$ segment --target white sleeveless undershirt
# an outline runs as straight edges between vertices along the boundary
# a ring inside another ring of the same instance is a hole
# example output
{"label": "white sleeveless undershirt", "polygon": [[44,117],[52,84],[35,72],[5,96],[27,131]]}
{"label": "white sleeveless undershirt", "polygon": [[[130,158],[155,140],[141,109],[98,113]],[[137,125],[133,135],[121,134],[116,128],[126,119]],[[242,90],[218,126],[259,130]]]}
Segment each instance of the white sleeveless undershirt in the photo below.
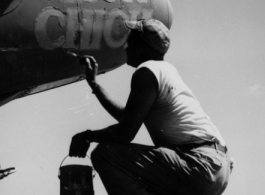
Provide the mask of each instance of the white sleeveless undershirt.
{"label": "white sleeveless undershirt", "polygon": [[164,61],[147,61],[139,66],[136,71],[141,68],[145,67],[152,71],[158,82],[158,96],[147,117],[144,123],[155,145],[172,145],[192,143],[200,143],[204,141],[213,141],[224,146],[225,142],[218,130],[209,117],[205,113],[200,105],[200,104],[192,92],[183,81],[175,67],[169,63]]}

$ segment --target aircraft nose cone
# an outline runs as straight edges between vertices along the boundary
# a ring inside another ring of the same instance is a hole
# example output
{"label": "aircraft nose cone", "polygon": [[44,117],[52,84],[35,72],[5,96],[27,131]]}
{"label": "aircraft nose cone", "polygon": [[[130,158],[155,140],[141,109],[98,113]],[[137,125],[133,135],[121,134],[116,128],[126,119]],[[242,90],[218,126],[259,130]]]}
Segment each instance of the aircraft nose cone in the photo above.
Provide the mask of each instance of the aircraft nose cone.
{"label": "aircraft nose cone", "polygon": [[172,6],[170,0],[153,0],[153,8],[154,12],[153,14],[153,18],[161,21],[162,22],[170,29],[173,21],[173,15],[174,15]]}

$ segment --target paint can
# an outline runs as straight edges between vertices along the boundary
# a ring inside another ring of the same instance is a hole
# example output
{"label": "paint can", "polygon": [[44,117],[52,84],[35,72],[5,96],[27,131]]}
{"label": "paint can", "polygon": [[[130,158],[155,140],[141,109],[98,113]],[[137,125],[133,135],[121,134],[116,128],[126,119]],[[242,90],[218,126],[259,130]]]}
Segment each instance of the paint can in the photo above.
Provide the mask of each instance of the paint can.
{"label": "paint can", "polygon": [[[60,195],[94,195],[93,183],[93,179],[95,176],[95,171],[92,166],[84,165],[79,165],[75,164],[67,165],[62,166],[63,163],[68,156],[66,156],[63,160],[60,166],[58,176],[60,180]],[[90,159],[88,156],[87,157]]]}

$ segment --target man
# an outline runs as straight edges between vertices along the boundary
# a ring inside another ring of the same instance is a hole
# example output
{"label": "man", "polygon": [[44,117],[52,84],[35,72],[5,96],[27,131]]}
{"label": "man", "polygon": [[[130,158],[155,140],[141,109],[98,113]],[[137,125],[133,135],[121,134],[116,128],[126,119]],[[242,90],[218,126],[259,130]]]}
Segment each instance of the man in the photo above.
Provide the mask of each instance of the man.
{"label": "man", "polygon": [[[165,195],[169,194],[188,195],[219,195],[226,189],[230,173],[230,160],[224,139],[204,111],[190,89],[184,83],[174,66],[164,61],[164,56],[170,46],[169,30],[160,22],[153,19],[125,23],[126,27],[131,30],[128,38],[126,51],[127,55],[127,64],[136,68],[131,81],[131,91],[125,107],[108,94],[96,81],[97,65],[93,58],[86,58],[83,63],[87,65],[86,78],[95,95],[106,110],[119,122],[104,129],[93,131],[89,130],[76,134],[72,139],[69,156],[85,157],[87,151],[91,142],[99,143],[91,155],[92,164],[99,174],[104,185],[109,195]],[[143,123],[144,123],[153,141],[154,146],[147,146],[130,143],[134,138]]]}

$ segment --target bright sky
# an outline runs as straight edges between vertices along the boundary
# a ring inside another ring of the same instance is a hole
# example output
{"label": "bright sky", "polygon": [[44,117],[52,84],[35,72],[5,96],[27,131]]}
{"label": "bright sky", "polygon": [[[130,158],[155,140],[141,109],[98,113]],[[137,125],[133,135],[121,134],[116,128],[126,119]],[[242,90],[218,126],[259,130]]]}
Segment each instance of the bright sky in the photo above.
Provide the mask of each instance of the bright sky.
{"label": "bright sky", "polygon": [[[265,159],[258,151],[265,149],[264,139],[265,135],[264,127],[265,105],[265,65],[265,1],[259,0],[171,0],[175,13],[173,26],[171,30],[172,45],[165,59],[176,66],[183,78],[196,95],[205,111],[212,119],[219,129],[226,141],[231,155],[236,159],[236,165],[227,189],[223,195],[265,195],[265,166]],[[59,194],[60,181],[57,177],[59,166],[63,159],[67,155],[71,138],[75,133],[88,129],[98,129],[112,124],[116,121],[108,115],[96,100],[86,82],[82,81],[74,84],[29,97],[14,101],[0,108],[0,163],[2,168],[13,166],[19,169],[16,173],[0,181],[0,193],[6,195],[54,195]],[[131,76],[134,70],[126,65],[114,71],[100,76],[98,81],[112,94],[125,103],[128,96]],[[150,145],[150,138],[143,127],[134,141]],[[107,195],[98,175],[94,181],[95,195]],[[95,147],[94,143],[89,152]]]}

